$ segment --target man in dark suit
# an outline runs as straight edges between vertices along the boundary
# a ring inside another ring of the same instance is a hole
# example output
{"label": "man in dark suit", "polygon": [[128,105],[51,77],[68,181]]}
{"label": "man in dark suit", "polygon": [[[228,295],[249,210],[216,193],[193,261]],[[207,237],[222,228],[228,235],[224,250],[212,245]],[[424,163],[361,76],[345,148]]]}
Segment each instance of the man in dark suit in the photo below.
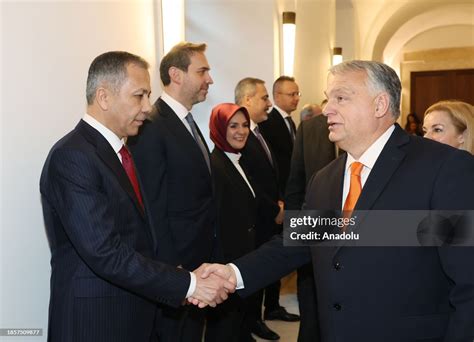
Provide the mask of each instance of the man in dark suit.
{"label": "man in dark suit", "polygon": [[[321,246],[284,248],[281,237],[263,245],[260,249],[228,266],[213,265],[204,270],[203,277],[212,271],[228,278],[239,279],[238,285],[244,294],[252,292],[311,259],[315,270],[321,338],[322,342],[349,341],[361,342],[390,341],[446,341],[471,342],[474,337],[474,298],[473,247],[362,247],[346,246],[347,242],[335,243],[334,247]],[[418,137],[408,135],[395,123],[399,115],[401,85],[395,71],[382,63],[370,61],[351,61],[334,66],[330,71],[327,91],[328,103],[325,108],[330,133],[328,138],[347,152],[320,171],[311,179],[306,196],[306,208],[334,211],[336,216],[345,207],[344,215],[350,215],[353,210],[473,210],[472,196],[474,189],[474,157],[468,153]],[[382,227],[367,226],[363,223],[352,229],[369,233]]]}
{"label": "man in dark suit", "polygon": [[[293,77],[281,76],[275,80],[273,87],[273,92],[274,104],[273,108],[268,115],[268,119],[259,124],[263,136],[268,143],[275,156],[278,175],[280,198],[284,197],[287,182],[290,170],[291,157],[296,133],[296,126],[290,114],[297,108],[299,102],[300,96],[299,88]],[[264,319],[269,320],[299,321],[299,315],[288,313],[285,308],[279,305],[279,301],[280,281],[278,281],[273,288],[266,292]],[[281,232],[281,225],[278,232]]]}
{"label": "man in dark suit", "polygon": [[[336,158],[336,149],[334,143],[330,141],[328,137],[329,133],[326,116],[318,115],[308,120],[302,121],[298,128],[293,152],[289,178],[287,184],[285,198],[285,210],[299,210],[302,208],[306,191],[306,187],[312,175],[320,170]],[[297,290],[298,302],[300,313],[300,323],[298,337],[298,342],[315,342],[319,341],[319,326],[317,323],[317,306],[316,289],[314,283],[314,275],[312,265],[313,264],[309,263],[298,269],[297,282]]]}
{"label": "man in dark suit", "polygon": [[199,295],[209,304],[214,305],[227,297],[217,285],[225,283],[203,283],[191,273],[175,266],[156,261],[151,230],[146,215],[149,209],[141,194],[140,186],[130,154],[124,144],[125,138],[136,134],[151,109],[149,100],[150,86],[148,63],[139,57],[125,52],[108,52],[97,57],[90,66],[87,82],[87,112],[75,129],[55,144],[48,156],[41,175],[40,188],[43,207],[44,220],[52,254],[51,294],[49,312],[48,341],[86,341],[90,342],[119,341],[150,341],[155,316],[160,314],[156,309],[156,302],[175,307],[180,306],[186,297]]}
{"label": "man in dark suit", "polygon": [[[140,131],[139,135],[129,141],[143,185],[144,195],[149,200],[151,223],[157,239],[155,252],[158,260],[187,269],[196,269],[201,263],[211,261],[215,249],[216,219],[216,211],[210,165],[209,151],[204,139],[190,112],[194,104],[205,101],[209,86],[213,81],[209,73],[210,69],[205,53],[206,44],[180,43],[174,47],[163,58],[160,64],[160,76],[165,89],[154,105],[157,112],[152,121],[146,121]],[[178,335],[185,341],[200,341],[204,324],[204,314],[192,306],[165,310],[164,315],[167,320],[167,340],[175,341]]]}
{"label": "man in dark suit", "polygon": [[[235,100],[237,104],[246,108],[250,116],[250,132],[246,145],[242,151],[241,164],[248,172],[251,182],[255,183],[258,202],[257,220],[255,228],[256,232],[256,247],[266,242],[274,235],[278,233],[278,226],[281,225],[283,212],[280,192],[278,186],[276,159],[270,146],[263,137],[259,130],[259,125],[268,118],[267,111],[271,105],[268,94],[263,81],[256,78],[243,78],[237,85],[235,89]],[[275,304],[279,307],[278,301],[280,285],[279,281],[269,286],[264,290],[260,291],[253,296],[249,303],[248,325],[254,334],[264,339],[275,340],[279,339],[279,335],[268,328],[262,319],[261,309],[265,291],[265,308]]]}
{"label": "man in dark suit", "polygon": [[262,134],[274,153],[277,161],[278,168],[280,193],[284,194],[290,170],[291,157],[293,148],[294,141],[296,136],[296,126],[290,114],[297,109],[300,97],[299,88],[293,77],[281,76],[273,83],[273,91],[274,105],[272,110],[268,115],[268,119],[260,124]]}

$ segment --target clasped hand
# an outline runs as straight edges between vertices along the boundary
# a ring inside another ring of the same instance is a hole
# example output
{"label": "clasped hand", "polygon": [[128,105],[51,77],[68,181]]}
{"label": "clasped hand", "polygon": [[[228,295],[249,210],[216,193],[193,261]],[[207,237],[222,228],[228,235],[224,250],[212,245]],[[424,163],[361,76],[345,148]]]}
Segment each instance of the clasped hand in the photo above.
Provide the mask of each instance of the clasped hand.
{"label": "clasped hand", "polygon": [[237,282],[235,274],[231,266],[218,264],[209,264],[205,263],[193,271],[196,276],[196,288],[192,296],[188,298],[188,302],[201,308],[208,306],[214,307],[227,299],[229,294],[234,292]]}

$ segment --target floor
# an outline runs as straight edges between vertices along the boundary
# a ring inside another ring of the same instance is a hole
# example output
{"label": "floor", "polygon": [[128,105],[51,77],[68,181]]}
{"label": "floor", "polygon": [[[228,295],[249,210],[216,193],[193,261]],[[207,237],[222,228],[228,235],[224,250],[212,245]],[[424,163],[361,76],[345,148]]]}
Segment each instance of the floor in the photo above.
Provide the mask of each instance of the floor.
{"label": "floor", "polygon": [[[282,279],[282,285],[280,293],[280,304],[286,308],[288,312],[293,313],[299,313],[298,304],[296,296],[296,274],[295,272]],[[299,326],[299,322],[268,321],[265,322],[270,328],[280,335],[280,342],[296,342],[298,333]],[[268,341],[256,337],[257,341]]]}

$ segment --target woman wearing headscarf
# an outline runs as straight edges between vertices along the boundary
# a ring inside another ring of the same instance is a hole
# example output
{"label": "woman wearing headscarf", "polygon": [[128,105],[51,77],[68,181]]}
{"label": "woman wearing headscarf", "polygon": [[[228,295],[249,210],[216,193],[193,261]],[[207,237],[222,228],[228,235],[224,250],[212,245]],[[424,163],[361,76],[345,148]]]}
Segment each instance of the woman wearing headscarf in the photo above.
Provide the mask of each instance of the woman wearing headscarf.
{"label": "woman wearing headscarf", "polygon": [[[210,119],[210,136],[215,145],[211,155],[211,161],[216,188],[216,194],[218,210],[218,237],[221,248],[220,254],[222,263],[227,263],[255,249],[255,232],[254,228],[257,209],[257,203],[254,189],[245,171],[239,163],[241,149],[245,146],[250,130],[250,118],[246,108],[230,103],[222,103],[213,108]],[[245,323],[246,305],[246,300],[241,298],[236,294],[232,294],[227,301],[213,309],[209,312],[206,333],[206,342],[217,341],[235,342],[254,341]]]}
{"label": "woman wearing headscarf", "polygon": [[452,146],[456,148],[462,149],[474,154],[474,107],[468,103],[454,100],[446,100],[435,103],[426,110],[423,125],[424,137]]}

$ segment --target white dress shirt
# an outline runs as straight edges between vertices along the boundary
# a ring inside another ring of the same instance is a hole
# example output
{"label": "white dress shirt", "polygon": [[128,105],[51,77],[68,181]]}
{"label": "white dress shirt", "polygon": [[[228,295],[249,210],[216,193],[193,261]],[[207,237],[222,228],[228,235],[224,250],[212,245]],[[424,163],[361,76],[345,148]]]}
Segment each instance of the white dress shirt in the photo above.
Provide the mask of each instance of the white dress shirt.
{"label": "white dress shirt", "polygon": [[172,97],[164,91],[161,95],[161,99],[172,109],[184,125],[192,136],[194,137],[190,126],[186,119],[185,119],[189,112],[186,107]]}
{"label": "white dress shirt", "polygon": [[350,184],[350,167],[353,162],[358,161],[364,165],[361,174],[361,184],[362,188],[363,188],[379,156],[394,130],[395,126],[393,125],[385,131],[360,157],[357,161],[350,153],[348,154],[345,166],[342,200],[342,206],[341,208],[342,210],[346,199],[349,192]]}
{"label": "white dress shirt", "polygon": [[255,198],[255,193],[253,189],[248,180],[244,171],[239,163],[239,160],[241,156],[241,153],[235,153],[225,152],[225,153],[235,167],[247,184],[253,195]]}
{"label": "white dress shirt", "polygon": [[122,162],[122,158],[119,152],[125,143],[125,139],[121,139],[113,132],[108,128],[94,118],[90,115],[86,113],[82,119],[91,126],[99,132],[109,143],[115,152],[120,162]]}
{"label": "white dress shirt", "polygon": [[[361,182],[363,187],[371,171],[381,152],[389,139],[395,128],[395,126],[393,125],[385,131],[361,156],[359,160],[355,160],[349,153],[346,161],[345,169],[343,195],[343,205],[349,191],[350,183],[350,166],[352,162],[357,161],[361,162],[364,166],[361,175]],[[239,270],[235,264],[230,263],[229,265],[232,267],[236,275],[237,281],[237,289],[241,289],[244,288],[244,282],[241,274]]]}
{"label": "white dress shirt", "polygon": [[[121,139],[113,132],[105,126],[90,115],[86,113],[83,118],[84,121],[98,131],[109,143],[115,152],[117,156],[122,164],[122,158],[119,152],[122,147],[125,143],[125,139]],[[190,271],[190,284],[186,296],[186,298],[190,297],[194,292],[196,288],[196,276]]]}

